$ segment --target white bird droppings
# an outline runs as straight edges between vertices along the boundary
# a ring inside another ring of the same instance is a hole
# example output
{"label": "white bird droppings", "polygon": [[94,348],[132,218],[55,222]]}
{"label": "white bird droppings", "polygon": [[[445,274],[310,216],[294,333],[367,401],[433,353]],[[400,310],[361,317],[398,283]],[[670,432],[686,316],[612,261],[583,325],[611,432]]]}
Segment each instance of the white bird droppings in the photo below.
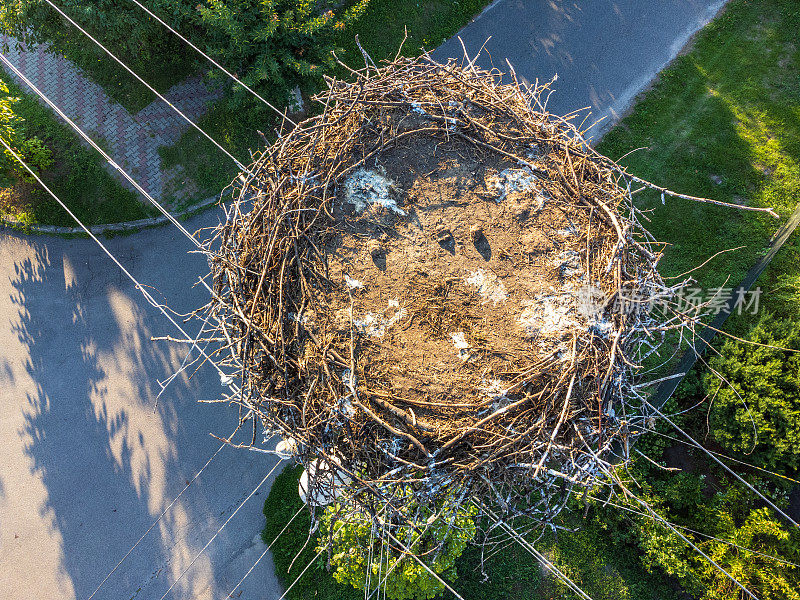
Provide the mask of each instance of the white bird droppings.
{"label": "white bird droppings", "polygon": [[345,181],[345,197],[347,202],[355,207],[356,212],[360,213],[372,204],[379,204],[399,215],[405,216],[406,212],[399,207],[396,202],[397,190],[397,184],[383,174],[375,171],[359,168]]}
{"label": "white bird droppings", "polygon": [[487,301],[491,301],[496,304],[507,299],[507,291],[503,283],[493,274],[482,269],[480,269],[470,274],[470,275],[465,281],[466,284],[471,285],[477,288],[479,294]]}
{"label": "white bird droppings", "polygon": [[364,288],[363,283],[355,279],[350,277],[349,275],[345,274],[344,276],[345,282],[350,289],[357,289]]}
{"label": "white bird droppings", "polygon": [[452,332],[450,335],[455,347],[458,351],[459,358],[463,361],[467,361],[471,356],[469,343],[466,340],[464,332]]}
{"label": "white bird droppings", "polygon": [[487,179],[487,186],[499,195],[494,200],[499,203],[506,199],[507,195],[526,191],[534,186],[537,178],[528,167],[515,169],[511,168],[506,169]]}

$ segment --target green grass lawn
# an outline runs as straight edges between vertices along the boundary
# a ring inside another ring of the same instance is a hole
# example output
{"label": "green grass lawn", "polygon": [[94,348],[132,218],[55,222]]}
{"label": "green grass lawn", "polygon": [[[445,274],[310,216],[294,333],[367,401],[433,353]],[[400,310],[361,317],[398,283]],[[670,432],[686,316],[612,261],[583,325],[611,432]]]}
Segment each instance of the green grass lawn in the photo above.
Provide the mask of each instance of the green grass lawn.
{"label": "green grass lawn", "polygon": [[[21,98],[13,110],[25,120],[22,126],[27,137],[37,136],[52,150],[54,164],[42,174],[43,180],[85,224],[89,225],[145,218],[154,214],[154,210],[144,206],[139,200],[136,194],[122,187],[103,167],[103,159],[96,152],[81,145],[74,133],[67,125],[57,121],[57,117],[47,108],[38,103],[33,96],[26,94],[11,81],[10,77],[2,75],[12,96]],[[11,217],[25,224],[35,223],[64,226],[76,226],[74,222],[60,206],[36,183],[18,183],[14,176],[0,174],[0,187],[3,191],[0,203],[0,215]]]}
{"label": "green grass lawn", "polygon": [[[646,147],[622,160],[632,172],[677,191],[755,206],[772,206],[785,220],[800,200],[800,37],[800,13],[796,0],[733,0],[719,17],[699,34],[690,53],[679,57],[668,67],[625,119],[604,137],[597,149],[615,159],[636,148]],[[675,276],[696,266],[721,250],[745,245],[745,249],[725,254],[693,274],[703,286],[737,285],[748,268],[754,264],[780,222],[770,217],[669,198],[663,206],[657,194],[641,193],[639,206],[650,211],[648,228],[660,240],[669,244],[661,272]],[[761,285],[782,289],[780,297],[794,300],[782,310],[798,308],[798,236],[786,247]],[[768,302],[778,310],[777,295],[769,295]]]}
{"label": "green grass lawn", "polygon": [[357,34],[363,48],[376,61],[393,57],[397,52],[407,29],[408,37],[403,47],[403,56],[413,56],[421,54],[423,50],[432,50],[454,35],[488,4],[490,0],[371,0],[364,15],[353,28],[346,30],[336,44],[343,49],[336,55],[351,67],[363,66],[363,59],[354,39]]}
{"label": "green grass lawn", "polygon": [[[560,532],[557,541],[551,534],[536,543],[537,549],[543,553],[595,600],[677,600],[676,596],[664,578],[644,572],[634,551],[614,546],[591,519],[589,525],[576,533]],[[456,563],[459,577],[453,586],[466,600],[528,600],[558,598],[566,600],[575,597],[555,578],[547,574],[537,562],[517,544],[512,544],[486,561],[488,581],[484,581],[480,568],[480,549],[470,546]],[[271,548],[277,575],[284,587],[288,587],[314,558],[317,539],[313,537],[288,571],[289,565],[306,542],[310,521],[309,511],[305,507]],[[302,467],[286,467],[276,479],[264,506],[266,522],[261,539],[268,544],[274,540],[296,512],[303,506],[298,495],[298,482]],[[326,556],[324,552],[286,596],[291,600],[357,600],[364,595],[352,587],[337,583],[325,569]],[[586,525],[577,517],[572,517],[574,521],[563,525]]]}

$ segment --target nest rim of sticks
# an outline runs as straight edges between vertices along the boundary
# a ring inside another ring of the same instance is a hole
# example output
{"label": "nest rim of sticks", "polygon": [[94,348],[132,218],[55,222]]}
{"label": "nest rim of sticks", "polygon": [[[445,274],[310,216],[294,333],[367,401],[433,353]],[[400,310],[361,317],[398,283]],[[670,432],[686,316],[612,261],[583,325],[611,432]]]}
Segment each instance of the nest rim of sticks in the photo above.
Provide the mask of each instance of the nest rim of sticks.
{"label": "nest rim of sticks", "polygon": [[[257,156],[226,210],[227,216],[206,241],[215,293],[206,310],[219,329],[221,364],[234,368],[242,383],[240,395],[228,399],[240,406],[240,422],[256,416],[266,430],[290,440],[290,452],[309,472],[306,492],[326,504],[332,501],[374,514],[407,496],[409,484],[417,498],[428,503],[458,496],[457,505],[471,497],[489,497],[504,512],[550,522],[564,506],[574,486],[589,488],[606,475],[615,453],[627,458],[627,447],[651,420],[637,374],[643,359],[657,351],[669,330],[687,327],[686,322],[652,310],[654,300],[671,297],[686,281],[668,287],[658,273],[659,246],[638,220],[630,189],[631,179],[618,164],[594,152],[571,119],[548,114],[543,101],[550,84],[522,85],[511,72],[511,83],[502,83],[500,73],[480,70],[471,62],[439,64],[426,56],[419,59],[398,58],[380,67],[370,64],[353,74],[352,83],[328,80],[328,88],[316,97],[323,112],[303,122]],[[586,265],[605,300],[600,309],[606,329],[601,333],[583,323],[573,328],[566,343],[520,367],[503,394],[462,399],[474,409],[473,425],[444,431],[417,418],[413,404],[369,386],[361,350],[372,342],[352,324],[353,289],[344,281],[331,279],[327,241],[341,226],[335,207],[345,181],[358,169],[369,166],[400,138],[426,135],[443,143],[453,139],[513,163],[550,184],[548,194],[577,212],[597,215],[594,239],[586,232]],[[303,316],[311,309],[324,315],[332,297],[351,298],[350,325],[345,329],[320,319],[311,327]],[[535,161],[524,150],[532,145],[546,147],[547,163]]]}

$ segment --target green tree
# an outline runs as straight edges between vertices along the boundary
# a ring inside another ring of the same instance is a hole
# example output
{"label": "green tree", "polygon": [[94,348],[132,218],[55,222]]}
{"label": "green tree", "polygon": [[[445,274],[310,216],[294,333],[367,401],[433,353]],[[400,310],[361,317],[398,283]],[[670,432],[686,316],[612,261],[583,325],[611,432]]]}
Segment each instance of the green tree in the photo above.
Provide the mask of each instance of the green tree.
{"label": "green tree", "polygon": [[715,438],[728,449],[750,455],[752,461],[769,468],[796,469],[800,466],[800,352],[800,321],[775,318],[771,315],[765,315],[751,332],[749,340],[760,345],[748,344],[731,340],[724,345],[719,356],[711,361],[712,368],[724,378],[721,386],[719,377],[712,372],[704,376],[705,390],[714,398],[710,414],[711,431]]}
{"label": "green tree", "polygon": [[[243,81],[266,97],[283,100],[293,86],[321,79],[325,71],[332,65],[335,34],[361,15],[370,0],[343,3],[339,0],[141,0],[144,4],[236,74]],[[116,0],[60,0],[57,5],[67,14],[129,60],[134,55],[140,64],[162,61],[181,51],[189,63],[196,60],[196,56],[132,3],[120,3]],[[0,25],[6,32],[30,42],[57,42],[57,46],[84,45],[92,43],[83,39],[43,0],[8,0],[0,3]],[[252,99],[238,89],[234,99]]]}
{"label": "green tree", "polygon": [[[752,492],[736,484],[707,502],[701,496],[693,496],[696,502],[694,515],[688,519],[688,526],[719,539],[712,539],[682,531],[698,547],[757,597],[763,600],[800,600],[800,570],[787,562],[797,562],[800,557],[800,536],[773,517],[767,509],[753,507]],[[640,547],[644,552],[643,562],[648,569],[659,567],[669,574],[678,577],[685,589],[701,600],[725,600],[750,598],[734,582],[680,538],[677,534],[651,519],[642,517],[637,519],[637,533]],[[669,500],[650,500],[658,512],[669,521],[687,522],[686,518],[672,513],[667,507]]]}
{"label": "green tree", "polygon": [[246,84],[271,96],[286,93],[293,86],[311,80],[321,80],[322,76],[332,65],[334,60],[332,55],[334,34],[360,16],[366,8],[369,0],[359,0],[347,9],[336,12],[336,8],[343,4],[337,0],[208,0],[199,6],[199,21],[194,20],[205,32],[207,44],[229,69],[233,69]]}
{"label": "green tree", "polygon": [[[784,522],[769,511],[752,491],[737,481],[726,481],[720,472],[709,470],[707,475],[684,471],[668,473],[643,460],[633,460],[625,469],[632,475],[629,489],[648,504],[656,514],[668,522],[758,598],[765,600],[800,600],[800,568],[793,565],[800,562],[800,531]],[[612,543],[638,547],[643,565],[649,572],[664,572],[677,578],[684,589],[699,600],[744,600],[751,598],[725,575],[671,529],[648,514],[634,498],[619,497],[614,501],[629,507],[629,511],[597,504],[593,521],[606,531]],[[788,488],[751,475],[745,475],[749,482],[784,510],[788,508]],[[703,464],[698,455],[692,459]]]}
{"label": "green tree", "polygon": [[318,552],[330,545],[330,562],[334,570],[333,576],[338,582],[352,585],[357,589],[365,589],[369,581],[370,588],[385,588],[386,597],[394,600],[411,599],[422,600],[432,598],[442,593],[445,588],[428,570],[404,552],[406,548],[417,555],[429,568],[443,579],[453,582],[457,576],[455,562],[476,534],[476,527],[473,520],[475,510],[448,508],[441,512],[434,506],[423,506],[410,502],[403,507],[404,512],[415,515],[417,526],[385,524],[395,538],[403,542],[404,549],[387,536],[383,537],[373,529],[373,521],[364,514],[342,514],[342,507],[334,504],[325,510],[321,519]]}

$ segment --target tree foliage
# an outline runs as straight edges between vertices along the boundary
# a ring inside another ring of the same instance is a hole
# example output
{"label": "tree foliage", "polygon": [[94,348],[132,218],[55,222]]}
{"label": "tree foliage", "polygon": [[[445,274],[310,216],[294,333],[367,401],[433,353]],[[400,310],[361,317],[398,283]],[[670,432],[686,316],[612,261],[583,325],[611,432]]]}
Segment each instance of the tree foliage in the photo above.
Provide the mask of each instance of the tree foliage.
{"label": "tree foliage", "polygon": [[[14,107],[20,98],[12,96],[4,81],[0,78],[0,137],[35,171],[41,171],[51,166],[53,162],[51,150],[37,137],[27,135],[24,128],[24,120],[15,112]],[[0,167],[5,171],[11,171],[19,178],[28,180],[30,176],[28,172],[19,162],[10,151],[3,146],[1,156]]]}
{"label": "tree foliage", "polygon": [[[694,526],[722,541],[689,534],[695,544],[757,597],[766,600],[800,600],[800,569],[780,561],[780,559],[796,562],[800,556],[800,539],[797,534],[775,519],[767,509],[754,507],[752,502],[753,494],[741,486],[732,486],[706,504],[699,498],[701,486],[695,485],[695,494],[687,496],[694,499],[699,513],[691,521]],[[640,546],[645,551],[645,566],[659,566],[670,574],[678,576],[686,589],[701,600],[726,600],[748,597],[733,581],[671,531],[652,520],[642,518],[640,524]],[[674,519],[666,509],[668,498],[656,502],[669,521]],[[762,553],[756,554],[742,548]]]}
{"label": "tree foliage", "polygon": [[724,378],[722,385],[717,375],[709,372],[704,379],[706,391],[714,398],[710,416],[711,430],[715,438],[727,448],[750,456],[749,460],[768,468],[797,469],[800,465],[800,352],[800,321],[776,318],[766,314],[749,335],[750,341],[761,345],[747,344],[731,340],[724,345],[719,356],[711,361],[712,368]]}
{"label": "tree foliage", "polygon": [[[219,61],[248,85],[267,97],[283,98],[290,88],[311,78],[320,78],[333,59],[331,52],[336,34],[364,12],[369,0],[359,0],[344,4],[339,0],[141,0],[146,6]],[[139,62],[162,61],[178,52],[185,56],[188,64],[196,60],[194,53],[132,3],[121,3],[116,0],[61,0],[58,4],[63,11],[109,46],[127,57],[136,56]],[[5,31],[28,41],[91,44],[80,36],[43,0],[8,0],[0,4],[0,24]],[[238,93],[235,97],[248,97]]]}
{"label": "tree foliage", "polygon": [[[800,562],[800,532],[787,525],[767,509],[749,489],[737,482],[724,482],[711,472],[707,475],[683,471],[677,474],[665,474],[648,464],[635,463],[632,467],[634,477],[641,485],[636,494],[648,503],[659,516],[678,527],[680,532],[761,600],[800,600],[800,569],[792,564]],[[634,513],[609,508],[601,510],[599,521],[613,540],[638,546],[644,566],[650,571],[662,571],[677,578],[684,589],[699,600],[745,600],[749,598],[735,583],[688,544],[675,532],[651,517],[643,514],[642,506],[633,499],[622,500]],[[788,503],[787,489],[751,476],[749,482],[786,511]]]}
{"label": "tree foliage", "polygon": [[349,514],[342,519],[342,506],[334,505],[326,509],[321,520],[318,552],[331,544],[330,555],[336,581],[352,585],[357,589],[385,589],[386,598],[399,600],[406,599],[422,600],[432,598],[442,593],[445,588],[427,569],[404,552],[406,548],[417,555],[429,568],[443,579],[453,582],[457,576],[455,562],[476,534],[476,527],[473,520],[474,510],[460,509],[445,516],[438,515],[440,507],[407,504],[404,509],[409,514],[414,514],[418,527],[401,526],[392,528],[392,535],[403,542],[403,549],[390,538],[381,540],[374,529],[372,519],[360,514]]}
{"label": "tree foliage", "polygon": [[235,70],[247,85],[265,91],[267,96],[284,90],[307,79],[321,79],[322,75],[333,63],[333,35],[338,30],[343,29],[365,11],[369,0],[360,0],[348,9],[336,13],[335,8],[343,3],[332,0],[208,0],[200,9],[198,26],[204,30],[208,45],[228,67]]}

